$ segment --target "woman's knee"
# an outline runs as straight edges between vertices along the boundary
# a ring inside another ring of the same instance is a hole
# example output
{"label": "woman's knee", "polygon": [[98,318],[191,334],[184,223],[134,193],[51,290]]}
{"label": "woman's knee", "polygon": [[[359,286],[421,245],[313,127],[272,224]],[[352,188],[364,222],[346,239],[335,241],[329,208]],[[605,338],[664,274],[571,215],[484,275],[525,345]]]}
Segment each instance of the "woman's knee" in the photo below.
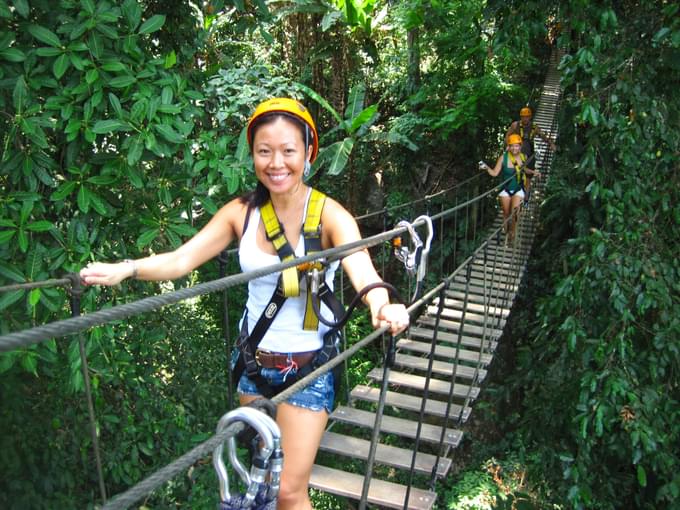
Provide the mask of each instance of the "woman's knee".
{"label": "woman's knee", "polygon": [[311,504],[309,501],[308,488],[307,483],[301,483],[296,480],[288,480],[282,479],[278,497],[278,509],[294,509],[311,508]]}

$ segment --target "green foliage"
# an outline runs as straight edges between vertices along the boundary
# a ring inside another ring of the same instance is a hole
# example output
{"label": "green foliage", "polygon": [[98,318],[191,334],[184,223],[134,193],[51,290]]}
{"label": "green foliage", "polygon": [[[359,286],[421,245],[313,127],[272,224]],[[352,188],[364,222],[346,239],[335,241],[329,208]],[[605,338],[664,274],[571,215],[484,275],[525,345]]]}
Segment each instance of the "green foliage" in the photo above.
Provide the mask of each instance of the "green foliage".
{"label": "green foliage", "polygon": [[[561,124],[566,156],[555,164],[556,177],[545,204],[547,237],[542,261],[551,275],[551,284],[539,306],[533,329],[535,339],[523,345],[517,379],[525,397],[520,425],[544,449],[544,466],[552,466],[551,479],[564,481],[560,489],[573,508],[671,508],[680,496],[679,466],[680,452],[679,401],[680,338],[677,243],[680,234],[677,155],[680,148],[680,136],[675,128],[680,118],[678,88],[670,85],[680,79],[677,56],[680,49],[680,25],[675,4],[658,5],[625,3],[615,8],[579,2],[560,3],[560,13],[565,23],[561,39],[570,51],[561,62],[565,92],[565,114],[574,116]],[[548,460],[559,453],[560,465]],[[638,44],[643,37],[649,44]]]}
{"label": "green foliage", "polygon": [[344,131],[344,138],[320,149],[317,160],[313,163],[312,172],[315,173],[324,167],[328,175],[337,175],[343,172],[348,165],[355,144],[369,142],[400,143],[412,150],[418,149],[411,141],[397,132],[384,133],[376,130],[369,132],[370,128],[374,125],[378,118],[378,104],[364,107],[366,91],[364,85],[356,85],[349,91],[348,104],[343,117],[324,99],[315,92],[302,84],[297,84],[301,89],[330,113],[339,124],[327,132],[322,139],[335,138]]}

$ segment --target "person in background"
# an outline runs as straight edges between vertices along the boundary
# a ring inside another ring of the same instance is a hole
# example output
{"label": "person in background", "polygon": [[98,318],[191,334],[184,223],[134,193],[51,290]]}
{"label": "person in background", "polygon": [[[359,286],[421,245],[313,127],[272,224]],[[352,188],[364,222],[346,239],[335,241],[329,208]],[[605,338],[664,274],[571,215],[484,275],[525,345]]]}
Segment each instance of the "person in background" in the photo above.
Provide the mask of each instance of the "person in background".
{"label": "person in background", "polygon": [[539,172],[533,169],[527,164],[528,158],[521,152],[522,140],[518,134],[511,134],[508,138],[508,148],[498,159],[494,167],[490,167],[480,160],[480,168],[485,170],[492,176],[501,176],[502,181],[507,181],[498,195],[503,214],[504,228],[506,235],[506,244],[514,243],[519,207],[525,196],[526,175],[539,176]]}
{"label": "person in background", "polygon": [[[86,285],[115,285],[126,278],[159,281],[179,278],[216,256],[234,241],[239,244],[239,259],[242,271],[250,271],[277,263],[281,260],[265,225],[266,219],[275,216],[281,228],[281,240],[297,256],[305,255],[307,239],[302,229],[312,202],[321,197],[319,249],[326,249],[359,240],[361,236],[354,218],[337,202],[309,187],[304,179],[318,152],[318,136],[315,124],[307,109],[298,101],[288,98],[274,98],[259,104],[248,122],[247,133],[258,183],[255,190],[224,205],[196,235],[174,251],[115,263],[94,262],[79,272]],[[333,372],[328,371],[278,406],[277,421],[281,429],[284,465],[278,502],[278,509],[311,509],[308,486],[313,464],[334,400]],[[306,286],[301,282],[299,295],[287,298],[259,342],[257,353],[257,378],[251,378],[244,372],[237,384],[242,406],[260,397],[263,383],[273,390],[314,358],[314,354],[322,347],[324,334],[329,328],[320,323],[313,331],[303,325],[306,303]],[[283,279],[281,272],[250,280],[242,329],[251,332],[270,304],[270,300]],[[363,299],[369,307],[374,327],[388,326],[394,335],[409,325],[409,316],[404,305],[391,303],[385,288],[374,288]],[[342,264],[357,292],[370,284],[382,281],[375,269],[368,252],[363,250],[344,257]],[[332,287],[336,262],[326,269],[325,281]],[[333,318],[329,309],[322,307],[321,314]]]}
{"label": "person in background", "polygon": [[[521,151],[526,157],[530,165],[535,166],[535,159],[532,159],[535,154],[534,140],[537,136],[545,141],[553,152],[557,149],[555,144],[540,128],[532,119],[533,114],[531,108],[527,107],[520,108],[520,119],[512,122],[507,131],[505,137],[506,144],[509,144],[509,137],[514,134],[520,136],[522,142]],[[531,188],[531,176],[527,175],[525,190],[525,201],[529,200]]]}

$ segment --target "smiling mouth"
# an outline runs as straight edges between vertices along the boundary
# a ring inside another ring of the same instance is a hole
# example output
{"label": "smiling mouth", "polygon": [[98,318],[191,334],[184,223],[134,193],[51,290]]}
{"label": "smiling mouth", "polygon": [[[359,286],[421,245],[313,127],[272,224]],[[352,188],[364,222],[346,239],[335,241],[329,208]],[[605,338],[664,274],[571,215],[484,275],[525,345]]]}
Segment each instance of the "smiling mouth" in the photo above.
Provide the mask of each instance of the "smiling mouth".
{"label": "smiling mouth", "polygon": [[269,179],[274,182],[280,182],[286,179],[290,174],[288,173],[283,173],[279,174],[267,174]]}

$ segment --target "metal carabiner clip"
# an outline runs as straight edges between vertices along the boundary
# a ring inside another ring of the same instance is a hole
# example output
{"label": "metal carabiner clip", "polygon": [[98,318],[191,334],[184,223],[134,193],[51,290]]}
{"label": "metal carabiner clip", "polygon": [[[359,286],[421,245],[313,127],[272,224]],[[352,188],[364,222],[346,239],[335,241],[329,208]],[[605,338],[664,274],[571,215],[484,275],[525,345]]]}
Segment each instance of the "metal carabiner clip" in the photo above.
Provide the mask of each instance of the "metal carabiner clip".
{"label": "metal carabiner clip", "polygon": [[[258,456],[267,461],[274,450],[274,440],[272,432],[273,426],[267,426],[258,414],[268,419],[263,413],[251,408],[241,407],[227,413],[220,418],[216,430],[217,434],[236,421],[242,421],[253,427],[258,433],[263,442]],[[251,506],[254,501],[260,486],[266,475],[266,469],[261,473],[252,467],[250,473],[245,469],[236,456],[236,444],[234,435],[227,438],[230,462],[248,488],[242,503],[245,507]],[[228,473],[223,460],[223,454],[224,444],[220,444],[213,450],[213,464],[219,480],[221,501],[227,503],[231,501],[233,497],[230,491]],[[252,478],[255,471],[257,481]]]}
{"label": "metal carabiner clip", "polygon": [[424,280],[427,270],[427,258],[429,254],[434,233],[432,221],[430,217],[426,215],[421,215],[412,222],[415,224],[422,220],[424,221],[427,228],[427,235],[424,245],[421,241],[422,250],[421,248],[420,259],[418,262],[417,275],[416,279],[419,283]]}
{"label": "metal carabiner clip", "polygon": [[394,247],[394,254],[397,259],[404,263],[405,267],[408,272],[414,274],[420,261],[420,255],[423,245],[421,240],[412,224],[406,220],[402,220],[397,224],[395,228],[405,227],[408,231],[411,241],[411,249],[410,249],[402,244]]}

